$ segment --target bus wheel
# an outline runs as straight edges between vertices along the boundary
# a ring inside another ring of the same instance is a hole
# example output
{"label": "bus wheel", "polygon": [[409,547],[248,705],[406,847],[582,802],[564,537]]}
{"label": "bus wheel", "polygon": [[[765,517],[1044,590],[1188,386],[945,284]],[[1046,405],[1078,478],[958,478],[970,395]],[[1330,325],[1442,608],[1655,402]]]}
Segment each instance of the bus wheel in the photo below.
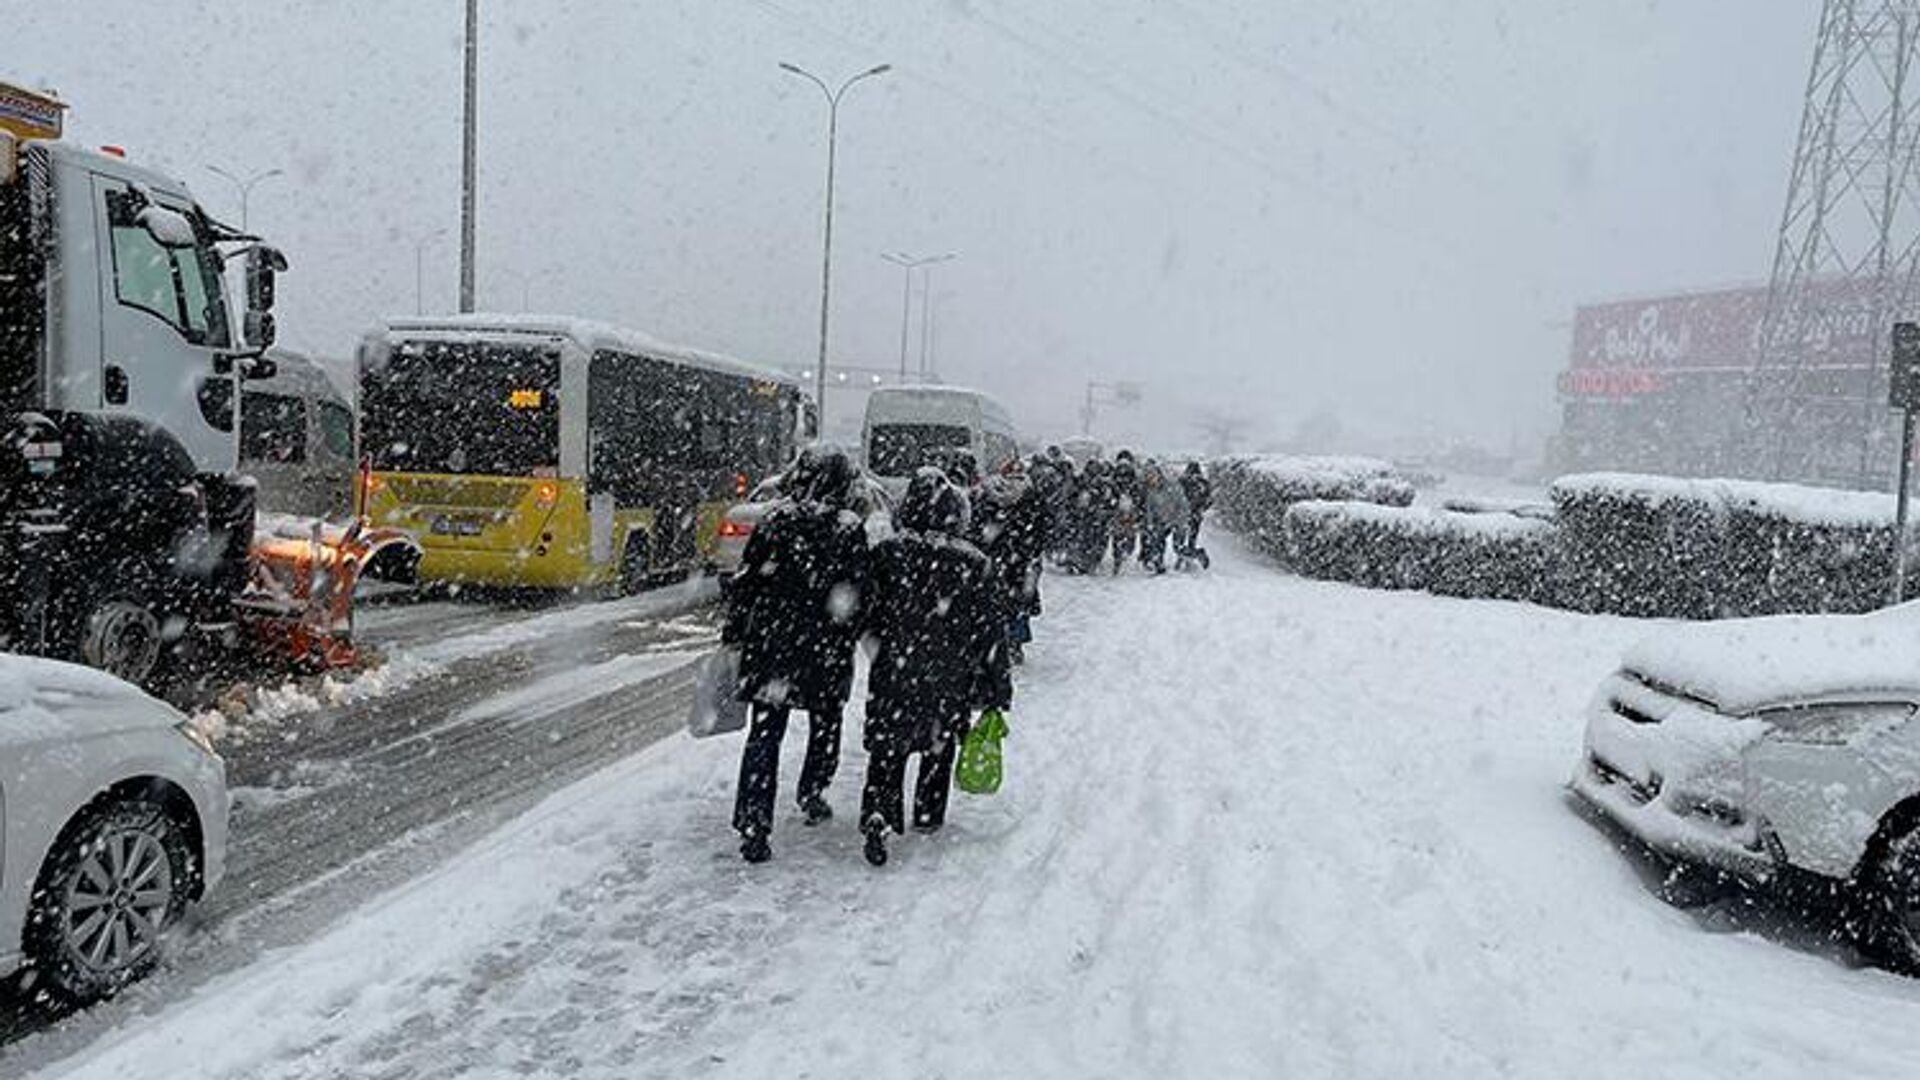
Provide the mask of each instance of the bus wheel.
{"label": "bus wheel", "polygon": [[650,548],[645,537],[637,532],[627,536],[622,555],[619,574],[620,593],[625,596],[637,595],[647,589],[651,579]]}

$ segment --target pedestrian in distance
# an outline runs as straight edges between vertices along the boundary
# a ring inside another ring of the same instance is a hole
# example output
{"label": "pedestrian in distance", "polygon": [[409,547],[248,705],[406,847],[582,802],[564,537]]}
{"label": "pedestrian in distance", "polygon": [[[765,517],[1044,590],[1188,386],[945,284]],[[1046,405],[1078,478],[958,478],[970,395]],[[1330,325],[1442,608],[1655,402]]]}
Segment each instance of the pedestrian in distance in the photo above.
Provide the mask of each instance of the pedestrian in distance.
{"label": "pedestrian in distance", "polygon": [[1015,457],[998,474],[985,480],[973,505],[973,540],[992,563],[1008,618],[1007,641],[1009,661],[1017,666],[1024,661],[1024,646],[1032,640],[1031,619],[1040,613],[1039,585],[1048,538],[1048,510],[1035,484],[1028,478],[1024,465]]}
{"label": "pedestrian in distance", "polygon": [[1142,565],[1156,575],[1166,573],[1167,549],[1171,541],[1178,556],[1184,541],[1184,535],[1189,525],[1189,510],[1183,488],[1166,474],[1158,462],[1149,460],[1141,471],[1141,487],[1144,509],[1140,555]]}
{"label": "pedestrian in distance", "polygon": [[1187,463],[1180,479],[1180,486],[1187,501],[1188,513],[1187,529],[1179,552],[1181,560],[1196,562],[1204,568],[1210,566],[1210,558],[1199,542],[1204,514],[1211,504],[1211,483],[1198,460]]}
{"label": "pedestrian in distance", "polygon": [[1144,501],[1137,464],[1131,451],[1122,448],[1116,455],[1112,468],[1110,482],[1113,494],[1113,517],[1110,531],[1112,551],[1112,572],[1118,576],[1127,561],[1135,555],[1140,537],[1141,518],[1144,511]]}
{"label": "pedestrian in distance", "polygon": [[1081,574],[1097,573],[1107,552],[1116,506],[1114,490],[1110,482],[1107,462],[1097,458],[1087,462],[1076,486],[1071,516],[1074,539],[1069,564],[1070,571]]}
{"label": "pedestrian in distance", "polygon": [[769,858],[781,744],[793,709],[809,713],[809,738],[796,798],[809,826],[832,817],[825,795],[838,767],[843,709],[850,691],[868,564],[868,545],[863,519],[849,507],[857,474],[845,452],[829,449],[801,459],[782,487],[786,493],[751,535],[729,592],[721,640],[740,649],[739,699],[751,703],[751,718],[741,763],[733,823],[741,838],[741,857],[756,864]]}
{"label": "pedestrian in distance", "polygon": [[920,755],[911,821],[917,832],[934,832],[944,824],[956,749],[977,709],[1008,707],[1012,694],[1005,644],[1005,615],[990,561],[968,539],[968,500],[940,470],[928,468],[914,475],[896,513],[896,533],[873,547],[867,588],[865,628],[878,641],[869,675],[864,744],[870,756],[860,818],[867,860],[877,867],[888,861],[887,832],[905,832],[905,778],[909,756]]}

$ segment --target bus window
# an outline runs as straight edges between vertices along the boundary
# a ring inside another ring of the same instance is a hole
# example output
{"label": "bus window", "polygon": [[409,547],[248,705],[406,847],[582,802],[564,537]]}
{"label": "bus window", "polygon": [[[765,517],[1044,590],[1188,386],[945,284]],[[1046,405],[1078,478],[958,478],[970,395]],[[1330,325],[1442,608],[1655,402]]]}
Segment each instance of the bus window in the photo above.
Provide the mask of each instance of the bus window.
{"label": "bus window", "polygon": [[307,414],[305,401],[300,398],[271,393],[251,391],[243,394],[242,405],[240,456],[243,461],[288,464],[304,462],[306,458]]}

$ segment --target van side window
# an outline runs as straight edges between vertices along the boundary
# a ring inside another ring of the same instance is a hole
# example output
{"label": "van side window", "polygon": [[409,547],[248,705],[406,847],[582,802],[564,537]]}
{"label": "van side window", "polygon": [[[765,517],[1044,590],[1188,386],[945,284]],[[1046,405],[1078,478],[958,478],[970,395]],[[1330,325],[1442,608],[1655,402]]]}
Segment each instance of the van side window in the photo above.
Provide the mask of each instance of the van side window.
{"label": "van side window", "polygon": [[354,455],[353,415],[345,406],[329,401],[321,401],[316,405],[322,445],[329,456],[344,460],[351,460]]}
{"label": "van side window", "polygon": [[296,464],[306,460],[306,403],[303,399],[277,394],[250,391],[243,394],[240,455],[242,460],[275,464]]}

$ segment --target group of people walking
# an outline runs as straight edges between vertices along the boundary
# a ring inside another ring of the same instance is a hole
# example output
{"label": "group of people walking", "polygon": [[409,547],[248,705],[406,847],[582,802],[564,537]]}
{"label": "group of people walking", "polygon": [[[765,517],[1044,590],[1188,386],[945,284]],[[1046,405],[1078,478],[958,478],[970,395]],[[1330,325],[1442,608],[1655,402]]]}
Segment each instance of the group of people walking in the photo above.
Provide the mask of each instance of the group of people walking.
{"label": "group of people walking", "polygon": [[740,651],[737,695],[751,708],[733,819],[747,862],[768,860],[781,745],[793,709],[808,713],[809,733],[797,799],[807,825],[819,825],[833,816],[825,794],[838,768],[844,708],[851,692],[855,649],[864,637],[877,643],[869,673],[864,742],[869,758],[859,817],[869,863],[887,862],[887,835],[904,833],[909,822],[904,790],[909,758],[920,757],[910,823],[919,832],[936,832],[944,823],[957,748],[979,711],[1011,707],[1012,673],[1038,610],[1038,574],[1045,543],[1045,512],[1020,468],[982,480],[969,456],[955,453],[943,467],[919,470],[894,509],[891,534],[872,542],[855,490],[863,482],[844,451],[821,449],[805,451],[782,480],[783,497],[752,533],[729,592],[722,640]]}
{"label": "group of people walking", "polygon": [[[869,759],[859,813],[867,860],[884,866],[889,833],[936,832],[944,824],[957,749],[982,711],[1011,707],[1013,667],[1021,663],[1041,606],[1040,579],[1049,557],[1073,573],[1093,573],[1110,553],[1115,574],[1132,557],[1154,572],[1166,572],[1169,546],[1177,562],[1207,562],[1197,536],[1211,488],[1197,463],[1175,478],[1150,459],[1137,470],[1130,452],[1077,469],[1056,446],[1026,462],[1016,458],[984,477],[970,451],[953,450],[912,476],[881,539],[867,525],[877,508],[868,483],[845,452],[827,447],[804,450],[781,480],[782,497],[752,532],[729,591],[721,641],[740,652],[735,696],[750,709],[733,818],[746,862],[769,860],[782,743],[794,709],[808,714],[809,732],[796,798],[807,825],[820,825],[834,815],[825,797],[839,766],[844,711],[852,689],[855,652],[863,638],[874,641],[863,740]],[[910,818],[904,788],[910,758],[919,757]]]}
{"label": "group of people walking", "polygon": [[1153,458],[1139,464],[1130,450],[1120,450],[1111,461],[1096,457],[1079,466],[1056,447],[1050,447],[1032,466],[1033,479],[1049,510],[1049,553],[1066,572],[1092,575],[1107,565],[1115,575],[1136,558],[1144,569],[1156,574],[1167,573],[1171,551],[1173,568],[1210,563],[1199,541],[1201,521],[1211,501],[1211,484],[1198,462],[1191,462],[1176,476]]}

